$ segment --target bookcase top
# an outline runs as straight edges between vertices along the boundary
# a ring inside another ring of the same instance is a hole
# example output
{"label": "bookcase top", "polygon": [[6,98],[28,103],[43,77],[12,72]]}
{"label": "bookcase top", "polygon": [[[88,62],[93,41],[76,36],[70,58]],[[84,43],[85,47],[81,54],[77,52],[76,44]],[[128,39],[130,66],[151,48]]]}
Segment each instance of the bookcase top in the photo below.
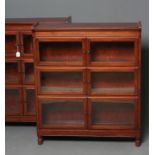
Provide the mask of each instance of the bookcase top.
{"label": "bookcase top", "polygon": [[34,24],[38,22],[48,22],[46,23],[50,22],[54,23],[61,22],[71,22],[71,16],[67,17],[49,17],[43,18],[45,17],[33,18],[6,18],[5,21],[6,24]]}
{"label": "bookcase top", "polygon": [[58,31],[63,31],[67,30],[68,31],[73,30],[77,31],[84,30],[140,30],[141,28],[141,23],[139,22],[135,23],[63,23],[59,24],[53,23],[55,24],[51,23],[41,23],[36,26],[35,31],[55,31],[60,30]]}

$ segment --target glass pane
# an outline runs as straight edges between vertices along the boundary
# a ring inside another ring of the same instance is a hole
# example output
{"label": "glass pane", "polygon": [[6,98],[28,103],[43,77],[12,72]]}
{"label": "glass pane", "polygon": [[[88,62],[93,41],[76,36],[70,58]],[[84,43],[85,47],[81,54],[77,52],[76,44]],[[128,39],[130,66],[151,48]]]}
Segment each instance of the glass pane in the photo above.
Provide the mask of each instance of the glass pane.
{"label": "glass pane", "polygon": [[16,35],[5,35],[5,50],[7,54],[15,54],[16,52]]}
{"label": "glass pane", "polygon": [[35,90],[33,89],[26,89],[26,106],[27,112],[31,113],[35,113]]}
{"label": "glass pane", "polygon": [[25,82],[29,83],[33,83],[34,81],[34,64],[32,63],[27,63],[23,64],[25,65]]}
{"label": "glass pane", "polygon": [[20,93],[18,89],[8,89],[8,87],[5,91],[5,110],[6,114],[16,114],[21,112]]}
{"label": "glass pane", "polygon": [[41,91],[46,92],[82,92],[83,90],[83,73],[81,72],[41,72]]}
{"label": "glass pane", "polygon": [[134,115],[135,103],[133,100],[128,101],[126,100],[118,100],[114,99],[116,100],[112,100],[94,101],[92,103],[92,124],[95,125],[120,125],[134,127],[135,113]]}
{"label": "glass pane", "polygon": [[22,49],[24,49],[24,53],[27,54],[31,54],[33,50],[33,42],[32,35],[23,35],[23,44],[24,48]]}
{"label": "glass pane", "polygon": [[135,93],[134,78],[134,73],[132,72],[93,72],[92,74],[91,72],[92,86],[92,93],[107,94],[133,94]]}
{"label": "glass pane", "polygon": [[80,42],[43,42],[39,44],[40,57],[40,61],[59,62],[57,63],[71,62],[75,63],[76,62],[82,62],[83,60],[82,53],[83,55],[82,48],[82,43]]}
{"label": "glass pane", "polygon": [[84,103],[83,105],[82,101],[69,101],[64,99],[63,101],[56,100],[48,101],[44,101],[42,105],[42,124],[45,125],[83,125],[84,123]]}
{"label": "glass pane", "polygon": [[134,42],[92,42],[91,45],[91,61],[94,62],[126,62],[134,62]]}
{"label": "glass pane", "polygon": [[18,71],[19,73],[18,68],[18,63],[14,62],[6,62],[5,65],[5,79],[7,83],[18,83],[19,82],[19,78]]}

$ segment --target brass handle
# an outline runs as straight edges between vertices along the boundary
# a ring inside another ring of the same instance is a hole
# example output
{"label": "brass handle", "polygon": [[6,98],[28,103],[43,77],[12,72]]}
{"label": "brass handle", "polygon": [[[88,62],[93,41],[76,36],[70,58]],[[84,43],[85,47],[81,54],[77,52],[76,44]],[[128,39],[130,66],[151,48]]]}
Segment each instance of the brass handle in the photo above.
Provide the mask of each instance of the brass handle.
{"label": "brass handle", "polygon": [[21,54],[19,50],[19,45],[17,45],[16,57],[18,58],[21,57]]}
{"label": "brass handle", "polygon": [[18,51],[16,51],[16,55],[17,59],[19,57],[21,57],[21,53]]}

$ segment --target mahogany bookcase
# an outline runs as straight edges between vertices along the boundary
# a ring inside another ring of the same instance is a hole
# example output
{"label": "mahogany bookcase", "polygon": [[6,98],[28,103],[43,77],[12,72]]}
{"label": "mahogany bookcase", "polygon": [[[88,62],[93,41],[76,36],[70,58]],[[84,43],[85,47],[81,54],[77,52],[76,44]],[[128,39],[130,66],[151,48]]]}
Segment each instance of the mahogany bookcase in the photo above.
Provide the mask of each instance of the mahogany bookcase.
{"label": "mahogany bookcase", "polygon": [[37,116],[37,125],[38,143],[42,144],[43,140],[43,136],[89,136],[112,137],[127,137],[135,139],[135,143],[138,147],[141,142],[141,132],[140,128],[141,120],[141,88],[140,84],[141,74],[141,23],[86,23],[56,24],[44,23],[36,26],[34,31],[35,81]]}
{"label": "mahogany bookcase", "polygon": [[33,37],[33,33],[32,33],[36,25],[44,23],[64,23],[71,22],[71,17],[62,17],[60,18],[14,18],[6,19],[6,23],[5,24],[6,28],[5,35],[5,84],[6,82],[5,96],[6,122],[36,122],[36,118],[35,97],[35,86],[34,84],[35,80],[34,73],[34,56]]}

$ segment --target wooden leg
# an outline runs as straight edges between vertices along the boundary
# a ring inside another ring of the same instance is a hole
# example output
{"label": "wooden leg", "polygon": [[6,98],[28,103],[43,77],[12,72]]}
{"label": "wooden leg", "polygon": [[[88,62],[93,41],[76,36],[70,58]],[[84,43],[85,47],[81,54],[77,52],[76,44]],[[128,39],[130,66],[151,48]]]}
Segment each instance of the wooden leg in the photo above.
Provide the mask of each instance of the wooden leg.
{"label": "wooden leg", "polygon": [[136,139],[135,142],[135,144],[138,148],[141,144],[141,140],[140,139]]}
{"label": "wooden leg", "polygon": [[43,144],[43,137],[38,137],[38,143],[39,145]]}

